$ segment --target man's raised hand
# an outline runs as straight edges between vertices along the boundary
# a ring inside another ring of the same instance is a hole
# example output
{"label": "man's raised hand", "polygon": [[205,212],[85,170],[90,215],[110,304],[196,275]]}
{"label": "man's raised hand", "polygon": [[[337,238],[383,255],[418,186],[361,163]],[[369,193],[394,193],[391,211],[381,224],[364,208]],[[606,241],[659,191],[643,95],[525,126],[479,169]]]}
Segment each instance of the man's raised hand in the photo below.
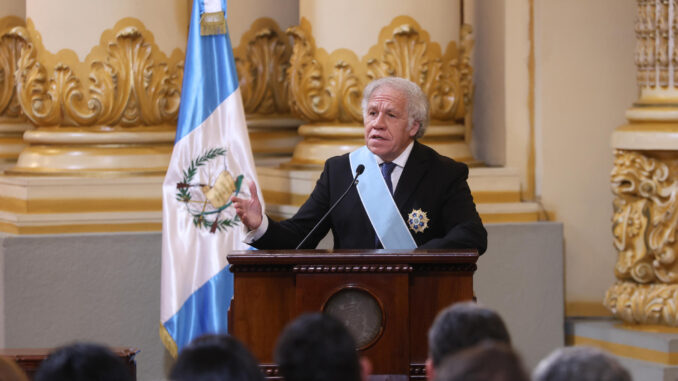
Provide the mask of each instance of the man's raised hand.
{"label": "man's raised hand", "polygon": [[261,224],[263,216],[261,204],[258,198],[257,188],[255,182],[250,182],[249,187],[250,193],[250,197],[249,199],[232,196],[231,198],[237,214],[246,227],[250,230],[256,230]]}

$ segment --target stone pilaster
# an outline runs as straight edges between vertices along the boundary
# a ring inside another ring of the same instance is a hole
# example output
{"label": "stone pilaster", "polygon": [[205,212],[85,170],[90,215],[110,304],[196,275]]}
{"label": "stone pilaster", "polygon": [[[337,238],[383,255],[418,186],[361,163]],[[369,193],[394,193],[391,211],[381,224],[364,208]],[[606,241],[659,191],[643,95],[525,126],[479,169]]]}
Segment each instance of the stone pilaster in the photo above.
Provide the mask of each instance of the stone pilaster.
{"label": "stone pilaster", "polygon": [[638,14],[635,27],[637,39],[636,55],[637,81],[640,88],[640,97],[626,113],[629,123],[617,128],[612,137],[615,159],[611,177],[612,190],[615,195],[612,228],[618,259],[614,270],[618,281],[607,290],[604,303],[616,316],[628,322],[678,326],[678,243],[676,239],[678,215],[678,47],[675,40],[678,35],[678,0],[638,0]]}

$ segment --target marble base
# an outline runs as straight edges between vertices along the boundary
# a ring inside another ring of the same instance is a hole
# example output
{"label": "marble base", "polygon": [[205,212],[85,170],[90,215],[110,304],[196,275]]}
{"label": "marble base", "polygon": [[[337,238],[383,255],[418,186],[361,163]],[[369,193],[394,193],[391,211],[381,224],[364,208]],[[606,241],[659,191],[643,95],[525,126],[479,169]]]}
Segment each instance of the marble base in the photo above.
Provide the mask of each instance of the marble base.
{"label": "marble base", "polygon": [[160,315],[161,233],[148,233],[80,234],[56,235],[31,235],[17,236],[0,233],[0,289],[2,293],[0,300],[0,348],[49,348],[63,345],[76,341],[93,341],[111,346],[139,348],[140,352],[136,357],[138,380],[164,380],[172,361],[162,344],[158,332]]}
{"label": "marble base", "polygon": [[42,176],[5,176],[0,176],[0,231],[15,234],[46,234],[133,231],[161,231],[162,208],[161,193],[164,176],[116,176],[94,177]]}
{"label": "marble base", "polygon": [[568,318],[565,324],[566,340],[569,345],[584,345],[597,347],[605,350],[616,356],[629,371],[634,380],[653,381],[665,381],[678,379],[678,329],[660,326],[629,325],[613,318]]}

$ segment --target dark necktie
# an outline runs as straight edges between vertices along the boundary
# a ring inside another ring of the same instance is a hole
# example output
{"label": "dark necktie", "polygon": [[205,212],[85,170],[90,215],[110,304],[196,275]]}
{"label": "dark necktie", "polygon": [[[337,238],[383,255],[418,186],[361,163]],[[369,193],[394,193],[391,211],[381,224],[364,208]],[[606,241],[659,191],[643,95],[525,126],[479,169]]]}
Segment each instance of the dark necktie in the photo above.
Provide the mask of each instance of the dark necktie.
{"label": "dark necktie", "polygon": [[[396,166],[396,164],[392,162],[385,162],[381,164],[381,171],[382,175],[391,194],[393,194],[393,188],[392,184],[391,175],[393,171]],[[375,232],[375,247],[379,248],[383,248],[378,237]]]}
{"label": "dark necktie", "polygon": [[381,166],[381,172],[386,182],[388,188],[391,194],[393,194],[393,188],[392,184],[391,175],[393,171],[396,166],[396,164],[392,162],[384,162]]}

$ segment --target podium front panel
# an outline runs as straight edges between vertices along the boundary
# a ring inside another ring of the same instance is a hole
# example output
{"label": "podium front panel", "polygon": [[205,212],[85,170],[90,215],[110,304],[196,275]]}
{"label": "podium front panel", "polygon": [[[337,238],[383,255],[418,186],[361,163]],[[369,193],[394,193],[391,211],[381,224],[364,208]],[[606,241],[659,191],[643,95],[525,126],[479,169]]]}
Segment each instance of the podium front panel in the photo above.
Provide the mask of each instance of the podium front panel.
{"label": "podium front panel", "polygon": [[409,358],[408,311],[409,307],[408,296],[408,273],[383,273],[378,275],[366,273],[331,273],[323,274],[313,273],[297,275],[296,305],[298,314],[325,310],[332,297],[348,290],[358,290],[374,298],[381,311],[381,326],[359,327],[366,324],[369,320],[371,312],[361,310],[359,303],[345,303],[345,312],[340,319],[348,326],[369,331],[365,336],[375,333],[374,339],[365,341],[360,351],[371,360],[374,374],[405,374],[409,372]]}

